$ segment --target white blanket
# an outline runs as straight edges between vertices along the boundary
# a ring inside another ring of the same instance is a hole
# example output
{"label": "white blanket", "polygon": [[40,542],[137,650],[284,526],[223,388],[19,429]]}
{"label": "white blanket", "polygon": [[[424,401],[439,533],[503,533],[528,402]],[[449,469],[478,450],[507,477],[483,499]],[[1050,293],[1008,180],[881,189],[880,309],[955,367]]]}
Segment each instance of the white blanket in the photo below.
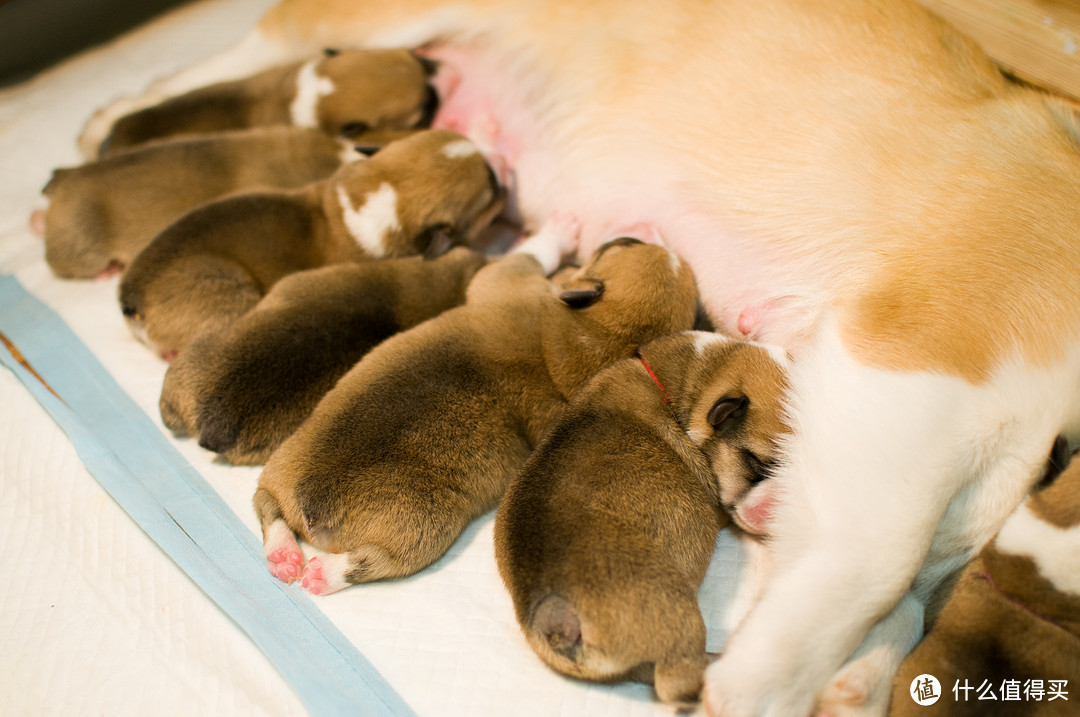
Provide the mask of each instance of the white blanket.
{"label": "white blanket", "polygon": [[[10,370],[0,369],[0,561],[7,578],[0,592],[3,649],[0,654],[0,714],[303,714],[312,703],[298,696],[311,688],[280,672],[249,639],[252,629],[226,614],[112,499],[84,466],[70,440]],[[128,334],[116,303],[116,281],[62,281],[53,277],[43,262],[43,246],[26,224],[52,168],[79,163],[74,138],[91,112],[119,94],[135,94],[151,82],[235,42],[270,4],[267,0],[204,0],[185,7],[25,83],[0,93],[0,274],[14,274],[23,287],[58,314],[125,392],[219,495],[257,541],[258,529],[250,503],[259,469],[224,466],[190,440],[174,440],[162,426],[156,406],[166,365]],[[492,550],[492,514],[475,523],[440,562],[410,579],[359,586],[312,601],[367,660],[412,711],[420,715],[652,715],[672,712],[655,702],[650,688],[639,685],[594,686],[564,678],[547,669],[530,651],[515,624],[511,602],[498,577]],[[709,629],[709,650],[719,650],[740,563],[739,547],[731,536],[723,536],[700,599]],[[294,585],[297,601],[309,599]]]}

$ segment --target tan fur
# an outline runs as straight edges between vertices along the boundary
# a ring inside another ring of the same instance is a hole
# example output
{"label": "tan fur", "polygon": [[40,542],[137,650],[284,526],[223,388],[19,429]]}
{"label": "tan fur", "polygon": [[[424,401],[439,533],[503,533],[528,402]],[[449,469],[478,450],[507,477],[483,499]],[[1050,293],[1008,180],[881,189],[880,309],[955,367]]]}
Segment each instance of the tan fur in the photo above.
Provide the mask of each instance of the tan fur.
{"label": "tan fur", "polygon": [[[617,362],[593,378],[580,391],[508,489],[496,516],[495,545],[500,572],[513,598],[517,617],[531,646],[553,669],[578,678],[607,681],[630,677],[653,682],[660,700],[681,704],[697,702],[705,666],[705,627],[695,600],[720,528],[729,522],[720,505],[720,484],[746,484],[758,479],[745,460],[731,460],[729,456],[766,450],[756,461],[767,462],[783,424],[779,411],[784,372],[761,347],[734,341],[711,342],[699,353],[696,343],[702,335],[690,333],[659,339],[639,349],[661,388],[638,358]],[[737,396],[750,399],[747,410],[734,424],[715,429],[706,418],[719,401]]]}
{"label": "tan fur", "polygon": [[[1040,572],[1032,557],[1007,553],[992,542],[964,571],[927,636],[904,662],[894,681],[892,716],[918,715],[1017,714],[1057,717],[1076,714],[1074,687],[1080,680],[1080,596],[1057,590]],[[1028,498],[1027,504],[1031,511],[1051,525],[1073,529],[1080,524],[1080,463],[1075,462],[1049,487]],[[1021,691],[1019,702],[1001,702],[1002,681],[1008,680],[1042,680],[1045,689],[1048,680],[1067,680],[1068,701],[1026,698]],[[935,706],[920,707],[909,696],[911,682],[917,675],[931,673],[941,681],[944,694]],[[990,681],[998,702],[976,701],[977,692],[969,693],[969,702],[955,700],[951,690],[958,679],[963,686],[965,679],[976,688],[985,679]]]}
{"label": "tan fur", "polygon": [[[351,50],[315,61],[315,75],[333,83],[333,91],[319,98],[313,107],[315,127],[332,136],[357,137],[368,131],[394,131],[414,128],[427,118],[426,105],[430,102],[426,68],[407,50]],[[298,74],[306,63],[295,63],[270,69],[245,79],[212,85],[166,100],[160,104],[134,112],[118,119],[102,145],[101,154],[109,154],[153,140],[180,135],[221,131],[258,126],[295,124],[290,108],[298,92]]]}
{"label": "tan fur", "polygon": [[299,272],[283,278],[245,315],[223,331],[200,334],[171,364],[165,376],[160,403],[163,421],[175,434],[200,438],[200,444],[235,464],[262,464],[279,444],[299,426],[325,392],[369,350],[383,340],[464,302],[466,286],[485,261],[481,254],[458,247],[438,259],[427,260],[417,257],[335,265]]}
{"label": "tan fur", "polygon": [[[481,154],[447,159],[440,149],[462,140],[456,133],[432,130],[393,143],[370,159],[341,167],[330,179],[291,191],[268,191],[239,194],[199,207],[163,231],[140,253],[120,282],[120,303],[135,332],[145,331],[148,342],[164,355],[181,350],[201,331],[221,329],[253,307],[274,283],[289,273],[333,263],[418,254],[427,250],[437,234],[445,231],[453,241],[470,238],[497,213],[501,201]],[[355,198],[362,212],[366,196],[387,185],[396,193],[394,216],[399,228],[370,237],[380,252],[372,256],[372,247],[359,244],[343,221],[338,196],[339,187]]]}
{"label": "tan fur", "polygon": [[323,133],[312,129],[280,127],[245,130],[154,143],[79,166],[57,170],[43,191],[49,201],[44,224],[47,263],[59,277],[90,277],[98,275],[113,263],[126,267],[150,240],[183,214],[204,203],[234,191],[259,187],[295,188],[327,177],[343,163],[344,146]]}
{"label": "tan fur", "polygon": [[[667,250],[639,243],[604,247],[579,273],[604,281],[630,264],[645,271],[652,264],[669,267],[661,286],[637,292],[647,312],[623,313],[629,301],[618,302],[613,313],[602,296],[585,308],[570,308],[543,274],[536,259],[526,253],[513,254],[479,271],[469,288],[466,303],[391,339],[372,350],[322,399],[309,419],[272,455],[260,480],[255,504],[265,531],[280,514],[292,530],[320,550],[348,554],[351,567],[344,577],[347,584],[412,574],[440,557],[470,520],[494,506],[507,482],[564,407],[568,396],[561,388],[577,389],[566,377],[581,373],[577,361],[596,370],[633,352],[637,343],[619,337],[640,337],[642,320],[660,336],[693,325],[697,294],[692,274],[684,264],[676,277]],[[606,353],[581,352],[579,347],[594,341],[606,347]],[[573,337],[561,346],[542,347],[548,336]],[[551,331],[551,324],[577,327],[577,331]],[[545,358],[556,353],[568,361],[554,365]]]}

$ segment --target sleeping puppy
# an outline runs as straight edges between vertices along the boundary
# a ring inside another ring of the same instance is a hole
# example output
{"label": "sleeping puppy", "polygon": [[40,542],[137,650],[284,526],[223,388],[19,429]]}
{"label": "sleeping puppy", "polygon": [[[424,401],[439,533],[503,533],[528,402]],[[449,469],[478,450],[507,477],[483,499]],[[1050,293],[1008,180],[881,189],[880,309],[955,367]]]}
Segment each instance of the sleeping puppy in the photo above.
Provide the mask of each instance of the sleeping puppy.
{"label": "sleeping puppy", "polygon": [[165,377],[160,404],[163,421],[176,434],[198,437],[200,445],[221,455],[232,464],[259,464],[308,417],[320,398],[370,349],[389,337],[464,302],[466,287],[486,260],[476,252],[459,246],[433,261],[415,257],[333,265],[292,274],[279,281],[253,309],[223,331],[202,333],[172,362]]}
{"label": "sleeping puppy", "polygon": [[46,260],[55,274],[62,277],[100,277],[130,264],[138,252],[171,223],[195,207],[236,190],[258,187],[296,188],[328,177],[343,164],[362,157],[348,144],[311,128],[272,127],[215,134],[154,143],[72,168],[57,169],[43,191],[49,203],[42,217]]}
{"label": "sleeping puppy", "polygon": [[202,330],[220,330],[254,306],[276,281],[290,273],[332,263],[442,252],[452,243],[469,243],[501,208],[500,191],[489,168],[473,144],[453,132],[432,129],[392,143],[368,160],[343,166],[328,179],[293,191],[279,190],[239,194],[201,206],[166,228],[138,255],[120,281],[120,306],[134,333],[164,357],[171,358]]}
{"label": "sleeping puppy", "polygon": [[[925,715],[1034,715],[1049,717],[1075,715],[1075,687],[1080,681],[1080,578],[1077,561],[1080,554],[1080,462],[1075,461],[1047,487],[1035,493],[1011,516],[999,534],[963,572],[928,634],[902,665],[894,682],[891,716]],[[915,678],[928,673],[941,681],[941,699],[931,706],[919,706],[911,697]],[[1050,460],[1052,472],[1069,463],[1068,449],[1062,438],[1063,450]],[[1067,699],[1050,697],[1055,688],[1051,681],[1063,681]],[[1012,697],[1006,701],[1007,681],[1011,681]],[[990,702],[987,691],[998,699]],[[981,689],[985,680],[990,690]],[[949,694],[958,685],[957,694]]]}
{"label": "sleeping puppy", "polygon": [[320,402],[308,420],[270,457],[254,499],[271,571],[281,579],[292,580],[302,559],[295,536],[332,555],[312,558],[303,572],[303,586],[315,594],[329,593],[356,583],[413,574],[439,558],[472,519],[495,506],[505,487],[577,388],[608,363],[631,355],[640,343],[694,325],[697,296],[692,273],[665,248],[620,238],[602,246],[572,280],[557,290],[547,278],[576,236],[576,223],[559,216],[508,256],[480,270],[469,287],[465,304],[388,340],[366,355]]}
{"label": "sleeping puppy", "polygon": [[639,356],[610,365],[582,388],[507,489],[495,519],[495,547],[500,573],[513,599],[518,620],[531,647],[552,668],[575,677],[605,681],[629,678],[652,683],[664,702],[686,704],[698,701],[707,660],[705,627],[697,602],[697,592],[713,553],[718,532],[729,520],[721,508],[721,484],[760,483],[776,452],[777,431],[783,430],[780,401],[785,385],[782,353],[705,332],[688,332],[655,340],[639,349]]}
{"label": "sleeping puppy", "polygon": [[398,0],[290,0],[276,4],[238,45],[95,116],[85,135],[102,137],[120,111],[332,46],[384,46],[404,39],[441,63],[440,109],[432,126],[483,127],[475,119],[490,114],[517,208],[526,223],[561,211],[581,218],[583,256],[603,241],[613,223],[649,222],[695,271],[706,308],[719,330],[782,346],[793,354],[789,402],[793,431],[775,475],[785,489],[773,512],[770,544],[777,566],[764,590],[707,675],[704,705],[713,716],[883,715],[896,668],[921,635],[926,599],[990,540],[1039,479],[1047,448],[1058,434],[1080,442],[1080,180],[1080,122],[1068,106],[1004,76],[976,45],[912,0],[758,0],[754,2],[517,0]]}
{"label": "sleeping puppy", "polygon": [[430,124],[438,100],[427,81],[433,71],[433,64],[403,49],[332,51],[323,57],[267,70],[251,77],[202,88],[119,118],[98,151],[101,156],[153,140],[177,135],[212,132],[270,125],[289,125],[318,129],[329,135],[354,139],[369,131],[407,130]]}

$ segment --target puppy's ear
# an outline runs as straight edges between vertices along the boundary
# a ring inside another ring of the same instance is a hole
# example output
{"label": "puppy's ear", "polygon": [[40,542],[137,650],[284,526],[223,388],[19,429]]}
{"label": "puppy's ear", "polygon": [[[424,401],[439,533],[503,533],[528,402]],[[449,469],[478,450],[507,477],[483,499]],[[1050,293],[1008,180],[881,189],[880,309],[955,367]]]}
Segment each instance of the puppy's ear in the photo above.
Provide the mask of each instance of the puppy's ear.
{"label": "puppy's ear", "polygon": [[372,145],[354,145],[353,150],[367,157],[370,157],[377,153],[381,148],[380,146]]}
{"label": "puppy's ear", "polygon": [[418,242],[418,246],[426,246],[423,256],[425,260],[435,259],[445,254],[457,244],[457,238],[450,228],[445,225],[441,224],[430,228],[425,231]]}
{"label": "puppy's ear", "polygon": [[414,52],[412,53],[423,69],[426,76],[430,77],[435,75],[440,65],[438,61],[425,57],[424,57]]}
{"label": "puppy's ear", "polygon": [[594,304],[603,296],[605,286],[602,280],[583,278],[567,282],[560,293],[560,298],[570,309],[582,309]]}
{"label": "puppy's ear", "polygon": [[741,394],[734,396],[726,396],[719,398],[707,414],[707,421],[719,434],[729,431],[739,424],[746,415],[749,399]]}
{"label": "puppy's ear", "polygon": [[1072,457],[1068,441],[1063,435],[1058,435],[1055,440],[1046,464],[1044,475],[1037,485],[1036,489],[1046,488],[1053,483],[1056,479],[1070,464]]}

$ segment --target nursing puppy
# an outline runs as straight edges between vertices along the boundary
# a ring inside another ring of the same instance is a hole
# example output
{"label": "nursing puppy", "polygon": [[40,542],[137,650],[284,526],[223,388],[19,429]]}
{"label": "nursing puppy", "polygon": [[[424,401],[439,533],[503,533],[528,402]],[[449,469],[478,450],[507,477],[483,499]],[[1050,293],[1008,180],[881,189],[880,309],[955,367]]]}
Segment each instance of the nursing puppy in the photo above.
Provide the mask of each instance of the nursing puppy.
{"label": "nursing puppy", "polygon": [[[1064,716],[1076,714],[1076,686],[1080,681],[1080,572],[1080,462],[1075,462],[1048,487],[1034,494],[1010,517],[996,538],[962,574],[927,636],[903,663],[894,682],[892,716],[981,714]],[[941,682],[941,700],[924,708],[911,699],[913,680],[923,674],[931,674]],[[1051,698],[1055,687],[1050,681],[1064,681],[1065,698]],[[1006,702],[1007,681],[1012,681],[1013,697]],[[989,702],[987,691],[998,699]],[[950,694],[958,682],[958,694]],[[974,690],[962,691],[965,684]]]}
{"label": "nursing puppy", "polygon": [[[707,662],[705,628],[696,597],[713,552],[718,531],[729,522],[721,507],[720,481],[753,485],[762,481],[777,451],[776,441],[783,429],[780,401],[785,389],[784,370],[767,348],[702,332],[689,332],[656,340],[639,349],[640,358],[623,359],[604,370],[582,388],[507,489],[495,519],[495,547],[500,573],[513,598],[517,618],[532,648],[552,668],[575,677],[605,681],[632,678],[654,684],[659,699],[684,705],[698,701]],[[717,464],[726,472],[720,477],[712,472]]]}
{"label": "nursing puppy", "polygon": [[92,147],[83,148],[87,156],[107,154],[152,140],[179,135],[212,132],[270,125],[289,125],[318,129],[329,135],[355,138],[369,131],[406,130],[430,124],[438,100],[427,81],[435,66],[404,49],[380,50],[351,50],[267,70],[251,77],[198,89],[120,118],[98,150]]}
{"label": "nursing puppy", "polygon": [[501,208],[500,191],[487,164],[473,144],[452,132],[433,129],[390,144],[368,160],[343,166],[328,179],[294,191],[279,190],[238,194],[200,207],[169,226],[138,255],[120,281],[120,306],[134,333],[165,357],[172,357],[203,330],[220,330],[254,306],[272,285],[287,274],[328,264],[444,251],[450,244],[470,242]]}
{"label": "nursing puppy", "polygon": [[374,346],[391,336],[464,302],[466,287],[486,260],[481,254],[461,246],[432,261],[417,257],[334,265],[291,274],[278,282],[252,310],[223,331],[200,334],[171,364],[165,376],[160,403],[164,424],[177,434],[197,437],[201,446],[220,454],[232,464],[259,464],[300,425],[327,391]]}
{"label": "nursing puppy", "polygon": [[439,558],[471,520],[495,506],[509,478],[516,473],[577,388],[608,363],[631,355],[640,342],[693,326],[698,302],[692,272],[664,248],[622,238],[603,245],[572,281],[558,289],[546,278],[576,238],[576,225],[558,217],[510,255],[480,270],[468,290],[465,304],[388,340],[371,351],[322,399],[309,419],[269,458],[254,499],[271,571],[284,580],[296,579],[302,558],[295,536],[332,555],[310,559],[303,573],[303,587],[322,595],[357,583],[413,574]]}
{"label": "nursing puppy", "polygon": [[312,129],[283,127],[246,130],[194,137],[150,144],[76,167],[55,170],[43,192],[49,203],[42,217],[46,260],[54,273],[64,278],[101,276],[130,264],[136,254],[169,224],[197,206],[237,190],[258,187],[296,188],[328,177],[343,164],[362,157],[349,144]]}
{"label": "nursing puppy", "polygon": [[940,582],[967,562],[996,532],[1040,476],[1047,449],[1058,435],[1080,439],[1080,126],[1068,108],[1003,76],[976,46],[911,0],[833,0],[549,2],[464,0],[445,7],[438,1],[288,0],[271,9],[253,32],[229,51],[155,85],[145,96],[101,112],[86,132],[100,137],[120,110],[331,46],[373,46],[406,41],[442,63],[437,126],[472,128],[486,115],[516,191],[512,199],[527,222],[561,210],[582,220],[581,252],[590,252],[618,222],[651,222],[696,272],[704,304],[719,330],[783,346],[793,353],[790,403],[793,433],[775,477],[785,488],[769,538],[778,569],[706,678],[705,707],[712,715],[884,714],[891,691],[891,675],[921,634],[924,604]]}

